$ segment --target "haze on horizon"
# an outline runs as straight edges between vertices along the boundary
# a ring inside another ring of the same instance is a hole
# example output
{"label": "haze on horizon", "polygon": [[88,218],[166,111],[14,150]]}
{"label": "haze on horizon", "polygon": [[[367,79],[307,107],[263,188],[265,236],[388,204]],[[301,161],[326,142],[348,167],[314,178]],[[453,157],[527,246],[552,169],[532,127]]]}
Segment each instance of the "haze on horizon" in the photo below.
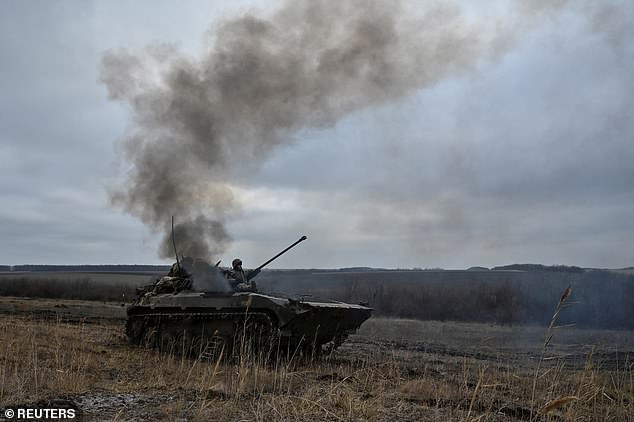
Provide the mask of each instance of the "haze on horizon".
{"label": "haze on horizon", "polygon": [[[306,233],[309,239],[274,263],[273,268],[329,268],[363,266],[390,268],[463,268],[527,262],[613,268],[634,266],[634,118],[634,5],[626,1],[590,2],[560,2],[557,10],[514,10],[511,2],[490,2],[486,7],[462,0],[420,31],[454,31],[458,24],[483,30],[465,33],[478,39],[477,48],[452,68],[424,79],[404,73],[408,90],[337,113],[321,125],[303,119],[278,142],[259,148],[239,149],[237,172],[225,180],[234,203],[224,223],[232,240],[219,254],[225,264],[240,255],[247,267],[258,265]],[[7,2],[0,3],[0,86],[4,95],[0,99],[0,223],[1,264],[167,264],[156,255],[162,234],[112,204],[110,194],[128,183],[125,141],[134,125],[131,105],[109,101],[101,64],[108,51],[142,56],[148,45],[170,45],[192,61],[206,55],[223,23],[249,15],[273,19],[285,3],[278,1],[205,2],[201,1],[116,3],[97,1]],[[455,42],[437,51],[439,61],[456,52]],[[443,18],[448,26],[432,29]],[[419,3],[403,3],[406,10]]]}

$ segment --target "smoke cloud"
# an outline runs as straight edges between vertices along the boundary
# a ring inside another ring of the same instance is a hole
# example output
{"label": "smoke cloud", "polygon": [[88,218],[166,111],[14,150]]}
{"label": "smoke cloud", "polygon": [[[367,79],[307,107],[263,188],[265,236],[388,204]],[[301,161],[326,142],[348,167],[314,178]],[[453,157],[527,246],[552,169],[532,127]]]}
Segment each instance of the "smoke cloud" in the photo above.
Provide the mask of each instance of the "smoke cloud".
{"label": "smoke cloud", "polygon": [[153,230],[165,234],[158,251],[161,258],[173,257],[170,216],[176,216],[175,234],[180,254],[210,260],[222,253],[232,239],[224,226],[244,205],[233,194],[232,186],[248,178],[249,171],[279,146],[293,141],[293,134],[301,129],[330,127],[343,117],[361,109],[393,101],[450,75],[471,70],[481,58],[492,57],[509,46],[511,23],[473,23],[455,6],[433,4],[413,14],[405,6],[393,1],[354,0],[341,2],[312,1],[290,1],[268,19],[251,14],[222,22],[210,29],[208,47],[200,57],[188,57],[172,44],[155,44],[136,54],[121,50],[104,53],[100,80],[106,85],[110,98],[129,105],[133,121],[123,143],[124,159],[130,164],[126,182],[111,193],[112,202],[138,218]]}

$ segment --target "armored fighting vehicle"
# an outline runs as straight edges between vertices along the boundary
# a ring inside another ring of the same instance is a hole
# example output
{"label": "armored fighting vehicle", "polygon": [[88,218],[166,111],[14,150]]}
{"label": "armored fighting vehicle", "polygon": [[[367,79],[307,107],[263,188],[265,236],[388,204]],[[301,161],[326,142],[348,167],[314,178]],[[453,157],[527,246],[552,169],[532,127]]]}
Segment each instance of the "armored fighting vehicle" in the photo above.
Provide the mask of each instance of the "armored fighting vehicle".
{"label": "armored fighting vehicle", "polygon": [[[350,304],[328,300],[306,300],[258,293],[255,289],[244,291],[202,288],[196,279],[202,276],[173,267],[169,275],[158,280],[155,284],[138,290],[136,301],[127,311],[126,333],[132,342],[179,354],[214,357],[240,356],[246,349],[271,355],[281,352],[292,355],[299,354],[317,354],[334,350],[370,316],[372,310],[365,304]],[[206,275],[217,283],[221,278],[227,287],[229,283],[217,266],[208,268]],[[255,270],[259,270],[306,238],[304,236]],[[177,262],[178,268],[183,264]]]}

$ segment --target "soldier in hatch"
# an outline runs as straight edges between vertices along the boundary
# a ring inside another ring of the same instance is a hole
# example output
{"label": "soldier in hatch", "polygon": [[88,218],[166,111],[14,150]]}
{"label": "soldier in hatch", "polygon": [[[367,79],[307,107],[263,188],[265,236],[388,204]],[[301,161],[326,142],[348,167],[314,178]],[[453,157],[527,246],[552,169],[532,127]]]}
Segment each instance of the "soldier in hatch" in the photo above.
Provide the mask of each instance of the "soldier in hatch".
{"label": "soldier in hatch", "polygon": [[165,276],[158,280],[152,292],[156,294],[170,292],[176,292],[185,289],[190,289],[192,284],[191,275],[192,273],[194,260],[190,257],[184,257],[181,261],[173,264],[167,276]]}
{"label": "soldier in hatch", "polygon": [[173,264],[169,272],[168,271],[168,276],[173,277],[177,277],[185,279],[191,277],[193,269],[194,259],[191,257],[184,257],[181,261]]}
{"label": "soldier in hatch", "polygon": [[233,290],[239,292],[244,291],[257,292],[257,287],[255,281],[253,279],[260,271],[260,269],[245,271],[242,268],[242,262],[238,257],[232,261],[232,269],[226,270],[224,272]]}

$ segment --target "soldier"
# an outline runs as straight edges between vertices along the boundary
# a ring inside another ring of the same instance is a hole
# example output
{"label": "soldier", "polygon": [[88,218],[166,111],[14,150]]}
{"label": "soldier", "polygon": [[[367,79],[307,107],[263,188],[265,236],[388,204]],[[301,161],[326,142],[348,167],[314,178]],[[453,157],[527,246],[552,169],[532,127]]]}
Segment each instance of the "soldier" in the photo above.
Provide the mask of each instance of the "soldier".
{"label": "soldier", "polygon": [[174,263],[169,271],[168,276],[173,277],[177,277],[185,279],[191,277],[194,262],[193,258],[189,257],[184,257],[180,263]]}
{"label": "soldier", "polygon": [[191,275],[193,267],[193,258],[189,257],[184,257],[181,261],[173,264],[167,276],[162,277],[156,284],[153,291],[156,294],[170,292],[176,292],[185,289],[191,288],[192,281],[191,279]]}
{"label": "soldier", "polygon": [[229,280],[230,285],[234,291],[248,291],[257,292],[257,287],[255,281],[253,279],[260,271],[260,269],[251,270],[245,272],[242,268],[242,262],[238,257],[232,261],[232,269],[224,271],[225,275]]}

